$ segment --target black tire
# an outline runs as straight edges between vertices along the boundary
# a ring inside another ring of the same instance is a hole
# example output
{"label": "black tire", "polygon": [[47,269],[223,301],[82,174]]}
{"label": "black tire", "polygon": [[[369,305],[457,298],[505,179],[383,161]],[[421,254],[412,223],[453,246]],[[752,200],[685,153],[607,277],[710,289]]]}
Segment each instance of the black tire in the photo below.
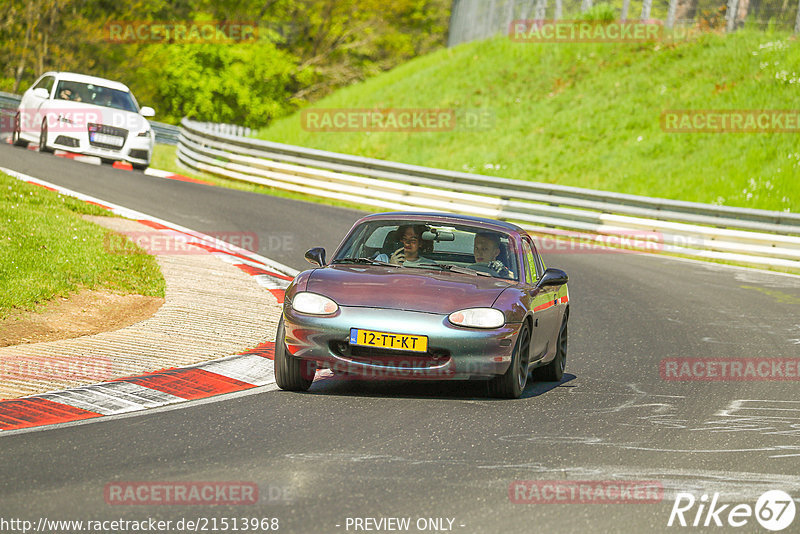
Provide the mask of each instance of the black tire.
{"label": "black tire", "polygon": [[39,152],[46,153],[53,153],[55,150],[47,146],[46,140],[48,131],[47,122],[47,117],[42,122],[40,134],[39,145]]}
{"label": "black tire", "polygon": [[285,341],[285,332],[283,318],[281,317],[277,331],[275,344],[274,367],[275,378],[277,384],[281,389],[291,391],[307,391],[313,381],[316,368],[314,362],[304,361],[294,357],[289,354],[286,348]]}
{"label": "black tire", "polygon": [[556,354],[553,360],[545,366],[536,370],[536,379],[544,381],[560,381],[562,380],[566,364],[567,354],[568,328],[568,316],[566,313],[562,322],[556,344]]}
{"label": "black tire", "polygon": [[489,381],[489,392],[492,397],[512,399],[520,397],[524,389],[527,382],[530,345],[531,336],[529,324],[525,321],[518,335],[513,354],[511,363],[508,369],[503,375],[495,377]]}
{"label": "black tire", "polygon": [[19,111],[15,116],[13,125],[12,134],[12,142],[14,146],[27,147],[29,142],[21,138],[21,131],[20,116]]}

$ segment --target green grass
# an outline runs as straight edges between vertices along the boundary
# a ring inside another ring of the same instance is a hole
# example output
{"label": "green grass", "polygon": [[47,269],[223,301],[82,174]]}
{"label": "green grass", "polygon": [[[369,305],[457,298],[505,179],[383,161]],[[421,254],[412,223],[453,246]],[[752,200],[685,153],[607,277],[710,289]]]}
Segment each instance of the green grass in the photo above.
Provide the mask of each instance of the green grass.
{"label": "green grass", "polygon": [[303,129],[299,113],[277,121],[258,135],[267,140],[446,169],[657,197],[783,211],[800,211],[800,150],[797,133],[741,133],[731,134],[666,133],[660,128],[661,111],[680,109],[798,109],[800,44],[787,33],[744,30],[731,34],[706,33],[679,43],[549,44],[515,43],[504,37],[462,45],[421,57],[367,81],[343,89],[312,105],[316,108],[454,108],[460,116],[479,110],[492,118],[489,127],[471,128],[461,123],[451,132],[311,132]]}
{"label": "green grass", "polygon": [[107,215],[106,210],[16,179],[0,172],[0,320],[19,310],[34,310],[40,305],[58,296],[64,296],[82,289],[106,289],[122,293],[164,297],[165,283],[155,258],[141,251],[128,254],[112,254],[104,247],[112,232],[82,219],[80,214]]}

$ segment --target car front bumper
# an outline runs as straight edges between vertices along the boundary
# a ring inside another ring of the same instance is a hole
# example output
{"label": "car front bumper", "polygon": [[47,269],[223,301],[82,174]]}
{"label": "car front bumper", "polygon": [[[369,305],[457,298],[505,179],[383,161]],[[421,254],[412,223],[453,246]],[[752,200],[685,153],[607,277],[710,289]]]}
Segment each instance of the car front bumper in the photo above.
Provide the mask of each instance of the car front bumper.
{"label": "car front bumper", "polygon": [[154,142],[151,135],[145,136],[129,135],[120,149],[107,148],[91,145],[87,132],[66,132],[60,133],[54,132],[48,134],[48,145],[55,149],[59,149],[88,156],[95,156],[104,159],[129,162],[135,164],[149,165],[152,155]]}
{"label": "car front bumper", "polygon": [[[321,317],[297,313],[287,304],[284,309],[285,341],[288,352],[298,358],[316,362],[319,367],[378,380],[411,379],[457,379],[488,378],[505,373],[511,361],[515,339],[521,324],[507,324],[497,329],[479,329],[454,326],[448,321],[447,316],[420,312],[356,307],[341,307],[334,316]],[[350,345],[351,328],[398,334],[424,335],[429,339],[427,353],[367,348]]]}

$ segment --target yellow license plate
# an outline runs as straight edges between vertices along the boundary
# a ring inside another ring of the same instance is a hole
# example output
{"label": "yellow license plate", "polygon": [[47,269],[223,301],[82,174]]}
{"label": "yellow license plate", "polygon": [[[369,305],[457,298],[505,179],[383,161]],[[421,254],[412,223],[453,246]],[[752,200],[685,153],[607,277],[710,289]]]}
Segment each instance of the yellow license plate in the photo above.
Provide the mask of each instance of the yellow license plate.
{"label": "yellow license plate", "polygon": [[427,352],[427,336],[392,333],[374,331],[352,328],[350,332],[350,345],[356,345],[407,351],[422,352]]}

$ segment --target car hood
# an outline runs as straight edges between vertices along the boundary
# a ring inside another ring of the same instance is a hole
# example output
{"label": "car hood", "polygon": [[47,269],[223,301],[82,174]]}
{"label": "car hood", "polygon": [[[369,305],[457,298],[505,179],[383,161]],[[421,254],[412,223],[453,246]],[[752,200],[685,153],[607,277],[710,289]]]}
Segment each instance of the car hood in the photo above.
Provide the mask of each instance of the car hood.
{"label": "car hood", "polygon": [[119,109],[100,106],[94,104],[62,100],[54,100],[49,103],[47,113],[54,115],[65,115],[74,121],[74,125],[84,129],[89,122],[122,128],[135,133],[149,128],[149,121],[138,113]]}
{"label": "car hood", "polygon": [[308,280],[306,290],[333,298],[339,305],[397,309],[443,314],[448,314],[459,309],[474,307],[490,307],[503,290],[509,286],[509,282],[494,278],[418,268],[399,268],[376,266],[335,265],[313,271]]}

